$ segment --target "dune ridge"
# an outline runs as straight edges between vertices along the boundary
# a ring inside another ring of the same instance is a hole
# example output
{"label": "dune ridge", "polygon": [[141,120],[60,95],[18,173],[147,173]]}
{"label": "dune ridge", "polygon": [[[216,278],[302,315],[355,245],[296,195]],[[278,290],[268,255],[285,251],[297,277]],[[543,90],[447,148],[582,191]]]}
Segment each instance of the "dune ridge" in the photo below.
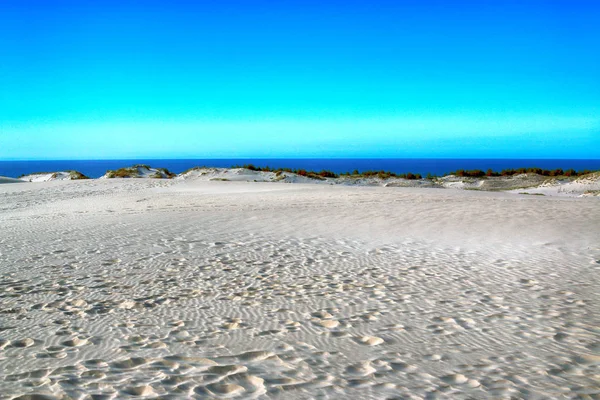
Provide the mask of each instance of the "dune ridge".
{"label": "dune ridge", "polygon": [[46,172],[33,173],[25,175],[18,178],[19,180],[27,182],[44,182],[60,180],[72,180],[89,179],[88,177],[77,171],[70,171]]}
{"label": "dune ridge", "polygon": [[[136,165],[109,171],[99,179],[121,179],[125,178],[150,179],[163,179],[215,181],[269,182],[363,186],[412,187],[490,191],[504,191],[509,193],[551,196],[586,197],[600,197],[600,172],[580,174],[569,172],[569,176],[557,175],[548,176],[530,172],[526,173],[516,173],[501,177],[497,172],[486,176],[450,175],[424,178],[411,174],[403,176],[395,176],[388,173],[348,174],[336,175],[328,171],[314,172],[284,170],[268,171],[241,167],[223,168],[196,167],[179,174],[175,174],[164,168],[153,168],[147,165]],[[19,178],[23,181],[34,182],[42,182],[58,180],[89,179],[77,171],[32,174]],[[2,178],[0,183],[18,183],[10,178]]]}

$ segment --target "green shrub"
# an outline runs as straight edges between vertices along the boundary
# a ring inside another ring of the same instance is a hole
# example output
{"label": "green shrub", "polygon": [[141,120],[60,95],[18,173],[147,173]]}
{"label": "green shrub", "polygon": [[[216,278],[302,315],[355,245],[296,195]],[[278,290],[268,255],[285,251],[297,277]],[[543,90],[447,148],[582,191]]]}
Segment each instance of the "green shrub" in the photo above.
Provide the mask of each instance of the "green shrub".
{"label": "green shrub", "polygon": [[530,167],[530,168],[504,169],[499,172],[489,169],[484,173],[480,170],[459,170],[449,173],[450,175],[454,175],[462,177],[481,177],[485,176],[490,177],[496,177],[500,176],[505,177],[510,177],[516,175],[529,173],[543,176],[556,177],[560,176],[573,177],[585,175],[593,172],[589,170],[584,170],[578,171],[571,169],[564,171],[561,169],[547,170],[535,167]]}
{"label": "green shrub", "polygon": [[139,177],[138,169],[134,166],[135,167],[130,167],[122,168],[115,170],[108,170],[107,173],[107,178],[135,178]]}
{"label": "green shrub", "polygon": [[166,168],[157,168],[157,170],[162,171],[169,179],[174,177],[178,175],[170,171]]}
{"label": "green shrub", "polygon": [[401,174],[397,176],[404,179],[413,180],[422,179],[422,176],[419,174],[415,174],[408,172],[410,173],[402,174]]}
{"label": "green shrub", "polygon": [[320,176],[324,178],[337,178],[338,176],[338,175],[331,171],[327,170],[322,170],[317,174]]}
{"label": "green shrub", "polygon": [[71,170],[67,172],[69,172],[71,179],[76,180],[87,179],[91,179],[78,171]]}
{"label": "green shrub", "polygon": [[[461,177],[481,177],[486,176],[486,173],[481,170],[475,169],[477,170],[466,170],[460,169],[458,170],[449,174]],[[491,170],[488,170],[488,173],[492,173]]]}

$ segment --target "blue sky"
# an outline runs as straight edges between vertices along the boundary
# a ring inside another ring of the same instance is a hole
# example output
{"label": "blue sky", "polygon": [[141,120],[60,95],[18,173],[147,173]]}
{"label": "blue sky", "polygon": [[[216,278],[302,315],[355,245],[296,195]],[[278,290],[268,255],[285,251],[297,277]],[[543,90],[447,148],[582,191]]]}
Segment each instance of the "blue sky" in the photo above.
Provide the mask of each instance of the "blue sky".
{"label": "blue sky", "polygon": [[120,2],[0,0],[0,159],[319,157],[600,158],[600,3],[593,1],[386,1],[372,2],[332,1],[218,1]]}

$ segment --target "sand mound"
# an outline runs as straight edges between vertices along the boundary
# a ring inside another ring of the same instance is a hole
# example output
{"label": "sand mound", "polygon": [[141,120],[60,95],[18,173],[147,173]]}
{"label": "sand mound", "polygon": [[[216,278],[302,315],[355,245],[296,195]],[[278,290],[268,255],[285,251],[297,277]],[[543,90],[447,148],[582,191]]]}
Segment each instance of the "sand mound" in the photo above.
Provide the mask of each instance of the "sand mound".
{"label": "sand mound", "polygon": [[129,167],[121,168],[117,170],[109,170],[106,174],[99,178],[100,179],[127,178],[142,178],[165,179],[170,179],[175,177],[177,175],[172,173],[168,170],[164,168],[153,168],[149,166],[145,165],[136,165]]}
{"label": "sand mound", "polygon": [[269,182],[292,183],[296,183],[319,184],[326,183],[330,184],[336,181],[329,178],[312,178],[289,172],[276,172],[256,171],[244,168],[194,168],[179,175],[176,179],[182,180],[211,181],[253,182]]}
{"label": "sand mound", "polygon": [[434,182],[440,186],[446,188],[473,190],[496,191],[503,191],[535,187],[544,183],[549,178],[534,174],[518,174],[518,175],[498,177],[483,177],[479,178],[467,177],[462,177],[450,175],[434,179]]}
{"label": "sand mound", "polygon": [[276,172],[256,171],[243,168],[195,168],[179,175],[176,179],[184,180],[215,181],[254,182],[269,182],[290,183],[313,184],[339,185],[350,186],[376,186],[399,187],[441,187],[430,180],[423,179],[417,180],[411,180],[392,177],[387,179],[383,179],[376,177],[361,177],[341,176],[337,178],[323,177],[315,175],[311,176],[305,176],[295,173],[282,171]]}
{"label": "sand mound", "polygon": [[552,178],[546,179],[543,183],[536,187],[531,187],[524,191],[522,190],[513,190],[512,193],[530,194],[534,194],[550,196],[577,197],[595,197],[600,196],[600,171],[575,178]]}
{"label": "sand mound", "polygon": [[314,176],[310,177],[282,171],[278,172],[257,171],[243,168],[194,168],[177,176],[176,180],[191,181],[220,181],[243,182],[268,182],[291,183],[337,185],[346,186],[420,188],[436,188],[466,190],[493,191],[503,191],[515,194],[542,194],[552,196],[600,196],[600,173],[591,174],[577,178],[550,178],[532,173],[519,174],[510,176],[473,178],[451,175],[429,179],[406,179],[397,177],[381,178],[376,176],[349,176],[343,175],[336,178]]}
{"label": "sand mound", "polygon": [[[244,168],[219,168],[197,167],[177,175],[163,168],[155,168],[145,165],[136,165],[109,171],[99,179],[122,178],[150,178],[169,179],[174,178],[179,181],[265,182],[328,185],[403,188],[434,188],[488,191],[503,191],[514,194],[532,194],[552,196],[583,197],[593,197],[600,196],[600,173],[593,173],[578,178],[568,177],[551,178],[533,173],[527,173],[508,176],[499,176],[475,178],[451,175],[426,179],[409,179],[397,177],[383,177],[376,175],[363,176],[355,175],[343,175],[336,177],[321,176],[317,173],[297,173],[282,171],[260,171]],[[33,174],[22,178],[27,181],[38,182],[54,180],[81,179],[86,177],[76,172],[55,172],[57,173]]]}
{"label": "sand mound", "polygon": [[18,179],[27,182],[43,182],[54,181],[69,180],[73,180],[90,179],[78,171],[61,171],[57,172],[41,173],[36,173],[23,176]]}

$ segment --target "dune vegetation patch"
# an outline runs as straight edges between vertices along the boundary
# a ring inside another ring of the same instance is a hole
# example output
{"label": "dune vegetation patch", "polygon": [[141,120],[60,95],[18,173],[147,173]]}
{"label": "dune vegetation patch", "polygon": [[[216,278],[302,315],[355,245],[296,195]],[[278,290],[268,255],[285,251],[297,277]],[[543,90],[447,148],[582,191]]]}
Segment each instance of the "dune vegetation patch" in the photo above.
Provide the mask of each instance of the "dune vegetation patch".
{"label": "dune vegetation patch", "polygon": [[140,176],[138,169],[139,168],[133,167],[124,167],[126,168],[122,168],[115,170],[108,170],[106,174],[106,177],[110,179],[115,178],[139,178]]}
{"label": "dune vegetation patch", "polygon": [[361,171],[355,170],[352,172],[346,172],[339,175],[352,178],[378,178],[384,180],[392,178],[398,178],[412,180],[422,179],[422,175],[417,173],[412,173],[410,172],[398,174],[390,171],[378,170],[380,171],[374,170]]}
{"label": "dune vegetation patch", "polygon": [[504,169],[500,171],[495,171],[491,169],[485,171],[477,169],[471,170],[466,170],[460,169],[449,173],[449,175],[454,175],[460,177],[471,177],[475,178],[494,177],[509,177],[524,174],[532,174],[550,177],[577,177],[589,174],[594,171],[584,170],[577,171],[573,169],[564,170],[562,169],[558,169],[550,170],[532,167],[534,168],[530,168]]}
{"label": "dune vegetation patch", "polygon": [[153,174],[152,178],[163,179],[169,179],[173,178],[177,176],[178,175],[170,171],[166,168],[157,168],[157,171]]}
{"label": "dune vegetation patch", "polygon": [[587,190],[582,194],[585,196],[596,196],[600,197],[600,190]]}
{"label": "dune vegetation patch", "polygon": [[376,171],[369,170],[361,172],[357,170],[350,172],[346,172],[339,174],[329,170],[325,170],[315,171],[303,169],[279,168],[270,168],[269,166],[261,167],[254,166],[253,164],[246,164],[241,166],[237,165],[231,168],[244,168],[252,171],[265,172],[274,172],[278,178],[283,172],[286,172],[318,180],[324,180],[328,178],[332,178],[347,177],[359,179],[362,178],[371,178],[376,177],[383,180],[391,178],[416,179],[422,179],[422,174],[408,172],[408,173],[399,174],[389,171],[380,170]]}
{"label": "dune vegetation patch", "polygon": [[246,169],[251,171],[262,172],[271,172],[275,173],[277,177],[281,176],[285,172],[289,173],[293,173],[297,175],[309,178],[319,180],[324,180],[327,178],[336,178],[340,176],[333,172],[328,170],[314,171],[303,169],[279,168],[270,168],[269,166],[261,167],[254,166],[253,164],[245,164],[240,166],[238,165],[231,167],[234,168],[241,168]]}
{"label": "dune vegetation patch", "polygon": [[20,179],[40,181],[65,180],[75,180],[90,179],[89,177],[78,171],[74,170],[67,170],[65,171],[43,172],[34,172],[20,175],[18,178]]}
{"label": "dune vegetation patch", "polygon": [[178,175],[174,173],[165,168],[153,168],[148,165],[143,164],[139,164],[131,167],[126,167],[115,170],[108,170],[105,177],[109,179],[116,178],[141,178],[164,179],[169,179],[173,178]]}
{"label": "dune vegetation patch", "polygon": [[72,180],[91,179],[89,177],[85,175],[78,171],[73,170],[71,170],[69,171],[70,177]]}
{"label": "dune vegetation patch", "polygon": [[52,174],[56,172],[42,171],[40,172],[35,172],[22,174],[17,177],[20,178],[27,176],[34,175],[43,175]]}
{"label": "dune vegetation patch", "polygon": [[[341,178],[347,179],[373,179],[386,180],[393,179],[420,180],[424,179],[435,182],[446,177],[462,178],[467,183],[485,182],[491,177],[490,183],[482,185],[481,190],[512,190],[524,188],[540,183],[538,178],[566,179],[593,177],[594,172],[589,170],[559,169],[521,168],[504,169],[500,171],[475,169],[471,170],[461,169],[441,175],[436,175],[429,173],[424,176],[419,173],[407,172],[403,173],[381,170],[372,170],[360,171],[356,169],[350,172],[339,173],[324,169],[319,171],[289,168],[274,168],[267,166],[257,166],[250,163],[241,165],[234,165],[226,169],[245,169],[249,171],[275,173],[274,181],[280,181],[288,177],[285,173],[322,181]],[[184,175],[192,171],[209,170],[216,171],[221,169],[213,167],[198,166],[188,169],[179,175]],[[531,180],[530,184],[522,182],[509,182],[513,179],[524,180]],[[505,184],[499,184],[501,178],[509,178]]]}

